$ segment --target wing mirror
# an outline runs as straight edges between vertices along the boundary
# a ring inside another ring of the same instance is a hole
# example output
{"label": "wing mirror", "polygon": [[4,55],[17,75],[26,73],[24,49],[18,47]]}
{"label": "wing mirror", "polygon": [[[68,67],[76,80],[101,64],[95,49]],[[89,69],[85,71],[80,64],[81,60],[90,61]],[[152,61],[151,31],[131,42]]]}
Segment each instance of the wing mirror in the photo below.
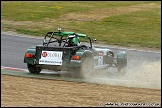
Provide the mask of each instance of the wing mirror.
{"label": "wing mirror", "polygon": [[93,42],[97,41],[97,39],[93,39]]}

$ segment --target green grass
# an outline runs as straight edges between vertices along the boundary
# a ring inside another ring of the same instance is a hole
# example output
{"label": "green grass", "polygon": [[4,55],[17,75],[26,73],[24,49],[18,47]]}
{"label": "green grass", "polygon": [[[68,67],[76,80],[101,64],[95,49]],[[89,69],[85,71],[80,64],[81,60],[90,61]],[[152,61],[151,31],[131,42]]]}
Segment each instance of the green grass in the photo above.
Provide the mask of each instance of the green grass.
{"label": "green grass", "polygon": [[[49,31],[56,31],[58,27],[62,27],[63,31],[72,31],[86,34],[93,38],[97,39],[99,43],[104,43],[109,45],[132,46],[144,47],[161,49],[161,2],[159,1],[117,1],[118,2],[112,1],[65,1],[54,1],[42,2],[32,1],[34,2],[26,1],[1,1],[1,30],[8,31],[15,31],[19,33],[32,35],[37,36],[43,36]],[[107,13],[103,13],[107,11]],[[84,17],[80,16],[84,15]]]}

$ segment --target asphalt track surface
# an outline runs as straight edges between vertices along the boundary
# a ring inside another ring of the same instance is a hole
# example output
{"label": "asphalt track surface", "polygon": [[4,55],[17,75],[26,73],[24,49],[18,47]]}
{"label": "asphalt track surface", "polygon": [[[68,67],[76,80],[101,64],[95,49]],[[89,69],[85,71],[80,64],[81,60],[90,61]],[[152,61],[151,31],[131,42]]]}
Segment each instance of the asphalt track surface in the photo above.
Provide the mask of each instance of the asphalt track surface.
{"label": "asphalt track surface", "polygon": [[[93,45],[96,47],[108,48],[112,50],[115,54],[119,51],[126,51],[128,60],[127,71],[126,75],[121,77],[119,77],[113,72],[117,71],[117,70],[113,68],[108,70],[100,71],[98,71],[95,77],[87,80],[86,82],[95,83],[101,83],[113,85],[124,86],[137,87],[148,88],[161,89],[161,52],[148,51],[131,49],[105,46]],[[25,52],[30,46],[41,45],[43,41],[43,37],[39,38],[16,35],[11,34],[1,33],[1,69],[3,67],[2,66],[7,67],[17,68],[24,69],[26,74],[29,74],[26,64],[23,61]],[[41,75],[50,75],[51,73],[44,70]],[[52,74],[56,74],[59,72],[51,72],[53,73]]]}

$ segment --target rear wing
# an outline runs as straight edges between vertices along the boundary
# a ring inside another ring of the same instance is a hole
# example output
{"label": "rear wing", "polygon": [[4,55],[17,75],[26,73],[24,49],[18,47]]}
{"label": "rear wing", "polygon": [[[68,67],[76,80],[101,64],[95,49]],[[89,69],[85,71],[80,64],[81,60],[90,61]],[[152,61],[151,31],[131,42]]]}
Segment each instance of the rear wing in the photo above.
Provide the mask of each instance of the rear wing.
{"label": "rear wing", "polygon": [[75,35],[79,37],[88,37],[88,35],[84,34],[77,33],[73,32],[49,32],[45,35],[45,39],[48,35],[48,37],[55,36],[68,37],[70,35]]}

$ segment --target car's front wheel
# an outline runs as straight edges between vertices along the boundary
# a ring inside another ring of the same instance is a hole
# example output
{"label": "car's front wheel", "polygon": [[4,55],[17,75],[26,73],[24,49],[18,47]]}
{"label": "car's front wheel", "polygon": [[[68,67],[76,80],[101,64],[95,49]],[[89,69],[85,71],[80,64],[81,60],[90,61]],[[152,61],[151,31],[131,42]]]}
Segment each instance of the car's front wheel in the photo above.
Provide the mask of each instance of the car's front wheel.
{"label": "car's front wheel", "polygon": [[118,72],[119,76],[124,76],[126,73],[127,72],[126,67],[122,66],[124,67],[120,66],[118,68]]}
{"label": "car's front wheel", "polygon": [[42,69],[41,68],[36,66],[37,65],[27,64],[27,67],[30,73],[34,73],[39,74],[40,73]]}

